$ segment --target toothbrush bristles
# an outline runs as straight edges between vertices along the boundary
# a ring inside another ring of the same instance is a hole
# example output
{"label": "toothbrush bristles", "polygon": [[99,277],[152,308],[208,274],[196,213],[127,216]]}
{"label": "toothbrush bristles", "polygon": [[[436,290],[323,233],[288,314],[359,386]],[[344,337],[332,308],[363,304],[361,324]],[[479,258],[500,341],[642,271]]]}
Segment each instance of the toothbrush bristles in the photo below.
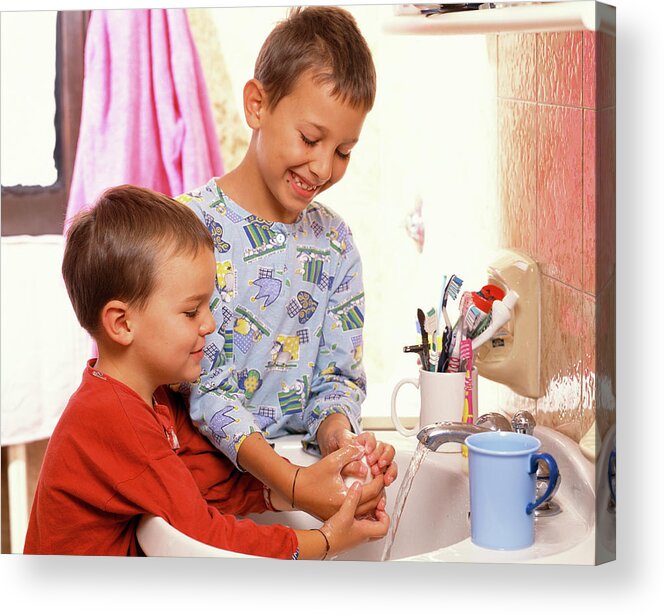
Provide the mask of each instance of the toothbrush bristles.
{"label": "toothbrush bristles", "polygon": [[453,274],[447,284],[444,293],[443,300],[442,304],[444,308],[447,306],[447,302],[449,295],[452,299],[456,298],[463,284],[463,280],[454,274]]}
{"label": "toothbrush bristles", "polygon": [[451,284],[449,289],[449,293],[452,298],[455,299],[459,293],[463,284],[463,280],[457,276],[453,275],[451,279]]}

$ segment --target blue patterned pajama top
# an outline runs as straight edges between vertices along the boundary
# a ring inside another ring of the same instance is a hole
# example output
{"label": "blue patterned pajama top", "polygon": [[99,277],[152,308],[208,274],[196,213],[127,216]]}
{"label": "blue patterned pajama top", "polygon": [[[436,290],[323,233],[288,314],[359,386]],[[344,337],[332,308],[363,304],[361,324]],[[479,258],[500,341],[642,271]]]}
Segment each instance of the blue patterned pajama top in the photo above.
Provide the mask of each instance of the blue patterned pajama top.
{"label": "blue patterned pajama top", "polygon": [[237,466],[237,452],[245,437],[258,430],[268,438],[303,432],[304,449],[318,453],[315,435],[320,423],[333,412],[346,414],[355,433],[360,433],[360,408],[366,394],[366,376],[362,365],[364,308],[361,262],[349,228],[336,213],[313,201],[292,224],[269,222],[249,213],[220,190],[214,178],[204,186],[177,198],[190,207],[204,223],[214,239],[217,268],[216,287],[209,305],[218,328],[206,338],[199,382],[191,384],[190,413],[197,427]]}

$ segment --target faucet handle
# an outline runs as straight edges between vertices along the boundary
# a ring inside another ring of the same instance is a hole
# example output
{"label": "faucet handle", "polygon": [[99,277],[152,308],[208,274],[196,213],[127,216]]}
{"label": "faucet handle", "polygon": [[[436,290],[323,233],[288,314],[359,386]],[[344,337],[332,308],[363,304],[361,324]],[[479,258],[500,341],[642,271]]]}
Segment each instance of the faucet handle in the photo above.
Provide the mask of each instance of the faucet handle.
{"label": "faucet handle", "polygon": [[493,431],[513,431],[511,424],[505,416],[496,412],[490,412],[479,417],[475,423],[476,426],[485,428],[485,429]]}
{"label": "faucet handle", "polygon": [[536,425],[536,421],[531,413],[525,410],[522,410],[515,413],[511,422],[513,430],[518,433],[533,435],[533,432]]}

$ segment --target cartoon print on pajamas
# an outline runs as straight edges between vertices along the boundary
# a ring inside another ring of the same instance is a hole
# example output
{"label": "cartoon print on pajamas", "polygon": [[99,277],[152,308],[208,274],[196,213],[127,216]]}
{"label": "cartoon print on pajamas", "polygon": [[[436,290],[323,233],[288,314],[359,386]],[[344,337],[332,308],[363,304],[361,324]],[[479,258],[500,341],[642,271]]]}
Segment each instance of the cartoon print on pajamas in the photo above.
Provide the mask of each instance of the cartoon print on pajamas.
{"label": "cartoon print on pajamas", "polygon": [[300,265],[295,273],[302,276],[302,281],[317,285],[323,292],[330,288],[331,279],[325,271],[325,264],[330,261],[330,250],[323,250],[310,246],[301,246],[297,248],[297,259]]}
{"label": "cartoon print on pajamas", "polygon": [[331,314],[336,323],[332,327],[341,326],[343,331],[347,331],[355,329],[362,329],[364,322],[364,315],[361,309],[364,297],[364,292],[353,297],[344,303],[331,310]]}
{"label": "cartoon print on pajamas", "polygon": [[219,223],[214,220],[214,218],[207,213],[203,211],[204,221],[212,237],[215,248],[218,252],[223,253],[230,251],[230,244],[222,240],[223,232],[223,228]]}
{"label": "cartoon print on pajamas", "polygon": [[228,414],[233,412],[233,406],[227,405],[221,410],[215,413],[209,420],[208,425],[216,441],[220,442],[224,439],[229,437],[225,430],[227,426],[234,423],[234,419],[228,416]]}
{"label": "cartoon print on pajamas", "polygon": [[339,252],[341,254],[346,254],[348,247],[347,240],[349,233],[348,228],[344,222],[342,222],[336,227],[331,229],[328,234],[332,248]]}
{"label": "cartoon print on pajamas", "polygon": [[263,306],[259,309],[264,310],[270,305],[279,297],[282,287],[282,281],[273,277],[275,270],[268,268],[259,268],[259,277],[248,284],[259,287],[259,291],[255,296],[251,298],[251,301],[257,301],[261,299],[265,299]]}
{"label": "cartoon print on pajamas", "polygon": [[255,216],[251,215],[244,220],[249,223],[243,227],[246,239],[251,247],[245,249],[243,259],[246,262],[262,257],[267,256],[273,252],[286,249],[285,236],[281,233],[275,233],[270,226],[273,224]]}
{"label": "cartoon print on pajamas", "polygon": [[270,330],[251,312],[242,306],[236,306],[236,313],[240,316],[236,318],[233,330],[233,341],[234,347],[241,351],[243,354],[247,354],[253,345],[261,340],[263,336],[270,336]]}
{"label": "cartoon print on pajamas", "polygon": [[245,398],[249,401],[257,390],[259,389],[263,382],[259,371],[254,369],[248,370],[246,369],[238,373],[238,387],[244,391]]}
{"label": "cartoon print on pajamas", "polygon": [[298,322],[301,324],[305,324],[314,314],[318,306],[318,302],[314,300],[312,296],[306,291],[301,291],[286,305],[287,314],[292,318],[298,317]]}
{"label": "cartoon print on pajamas", "polygon": [[265,367],[280,368],[285,369],[291,367],[296,367],[299,356],[300,339],[298,335],[292,336],[278,335],[275,339],[271,352],[271,362]]}
{"label": "cartoon print on pajamas", "polygon": [[286,383],[282,383],[282,389],[278,394],[278,398],[281,410],[284,415],[291,415],[301,413],[307,396],[307,380],[305,376],[303,380],[297,380],[291,388]]}
{"label": "cartoon print on pajamas", "polygon": [[231,260],[227,260],[222,262],[217,262],[216,267],[216,281],[218,290],[222,299],[226,302],[230,302],[235,295],[236,281],[236,276]]}

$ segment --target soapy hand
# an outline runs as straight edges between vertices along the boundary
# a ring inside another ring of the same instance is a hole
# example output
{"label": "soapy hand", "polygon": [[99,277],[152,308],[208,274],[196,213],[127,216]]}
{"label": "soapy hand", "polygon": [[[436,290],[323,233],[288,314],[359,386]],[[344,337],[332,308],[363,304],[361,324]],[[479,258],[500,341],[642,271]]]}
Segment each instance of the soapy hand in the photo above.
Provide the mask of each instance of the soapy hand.
{"label": "soapy hand", "polygon": [[[342,468],[353,462],[359,462],[365,454],[365,450],[362,446],[354,445],[349,445],[336,450],[310,466],[301,468],[297,476],[294,495],[296,508],[300,509],[320,519],[325,520],[330,518],[339,511],[347,495],[348,489],[341,475]],[[355,513],[359,517],[373,513],[377,508],[383,496],[383,476],[376,476],[362,488],[359,496]]]}
{"label": "soapy hand", "polygon": [[324,523],[321,530],[326,536],[330,545],[329,558],[339,553],[369,541],[380,539],[386,535],[390,525],[390,519],[385,510],[385,497],[381,498],[375,509],[374,518],[358,518],[357,511],[361,496],[362,487],[358,481],[354,481],[338,512]]}
{"label": "soapy hand", "polygon": [[[364,446],[366,453],[364,458],[365,466],[369,468],[373,477],[383,474],[383,480],[386,487],[393,483],[397,476],[398,472],[397,464],[393,461],[395,454],[395,450],[393,446],[377,440],[372,432],[363,432],[357,436],[351,435],[351,441],[355,444],[360,444]],[[361,471],[355,462],[344,468],[342,472],[343,475],[353,475],[361,477],[359,473]]]}
{"label": "soapy hand", "polygon": [[383,472],[384,485],[388,486],[393,483],[397,476],[397,465],[393,463],[395,449],[390,445],[377,441],[373,433],[369,432],[363,432],[357,436],[350,430],[350,424],[348,418],[342,414],[336,413],[326,417],[317,430],[317,440],[323,457],[346,445],[359,444],[365,448],[367,464],[359,463],[352,463],[342,471],[344,476],[353,476],[365,481],[367,474],[367,466],[369,466],[371,475],[375,477]]}

